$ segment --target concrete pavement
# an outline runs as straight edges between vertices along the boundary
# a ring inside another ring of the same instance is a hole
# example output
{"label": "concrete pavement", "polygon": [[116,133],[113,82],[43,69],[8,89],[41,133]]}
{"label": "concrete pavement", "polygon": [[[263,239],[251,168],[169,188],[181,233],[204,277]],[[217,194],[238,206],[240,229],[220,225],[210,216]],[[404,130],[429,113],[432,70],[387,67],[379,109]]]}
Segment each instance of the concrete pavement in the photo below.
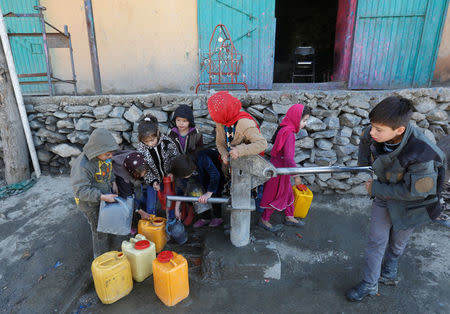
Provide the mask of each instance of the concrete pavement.
{"label": "concrete pavement", "polygon": [[[437,225],[427,225],[417,229],[400,262],[400,283],[398,287],[379,286],[380,296],[369,298],[359,303],[350,303],[345,300],[344,294],[346,289],[359,282],[364,261],[363,255],[368,229],[370,202],[369,198],[339,195],[315,195],[306,226],[301,228],[285,227],[281,232],[274,234],[256,227],[252,228],[252,241],[276,250],[280,260],[281,280],[240,278],[238,273],[231,279],[212,280],[213,276],[204,276],[200,267],[190,268],[190,296],[172,308],[165,307],[154,294],[152,276],[141,283],[135,283],[133,291],[127,296],[111,305],[103,305],[97,298],[90,279],[91,247],[88,223],[73,203],[69,178],[43,176],[28,192],[0,201],[0,308],[1,312],[40,313],[59,312],[104,313],[143,312],[192,313],[210,312],[225,313],[286,313],[290,312],[315,313],[379,313],[383,312],[400,313],[450,313],[450,235],[449,230]],[[223,229],[212,230],[204,229],[205,243],[214,237],[215,251],[228,250],[237,263],[242,256],[240,249],[232,247]],[[273,220],[281,223],[282,215],[274,214]],[[221,265],[226,268],[230,271],[230,265]],[[221,269],[220,262],[216,267]]]}

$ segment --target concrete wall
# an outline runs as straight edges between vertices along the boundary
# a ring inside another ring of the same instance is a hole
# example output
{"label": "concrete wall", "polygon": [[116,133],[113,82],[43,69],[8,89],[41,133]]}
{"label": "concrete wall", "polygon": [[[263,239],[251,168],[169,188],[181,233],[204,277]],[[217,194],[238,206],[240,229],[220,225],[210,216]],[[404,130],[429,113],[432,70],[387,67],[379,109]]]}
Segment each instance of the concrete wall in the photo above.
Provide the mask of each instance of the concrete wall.
{"label": "concrete wall", "polygon": [[[94,19],[103,93],[126,93],[160,91],[191,91],[198,82],[199,72],[197,22],[197,0],[170,0],[166,1],[154,0],[94,0],[93,5]],[[59,0],[41,0],[41,4],[48,9],[44,12],[49,23],[61,29],[66,23],[72,36],[76,73],[79,82],[78,86],[81,94],[93,94],[94,88],[84,7],[84,0],[63,1]],[[63,49],[52,50],[51,54],[55,75],[65,78],[71,78],[69,53]],[[73,92],[71,87],[59,84],[57,90],[60,94]]]}
{"label": "concrete wall", "polygon": [[[449,134],[450,88],[410,89],[394,91],[299,91],[235,93],[236,97],[240,98],[245,110],[254,116],[259,123],[262,134],[269,141],[289,107],[295,103],[304,103],[312,108],[312,114],[305,129],[297,136],[295,161],[305,166],[356,165],[359,136],[363,127],[369,123],[368,115],[372,107],[385,97],[392,95],[400,95],[414,101],[416,111],[413,116],[413,122],[433,141]],[[193,107],[197,129],[203,134],[205,144],[215,147],[215,123],[210,119],[207,108],[207,96],[191,94],[168,94],[156,93],[144,95],[115,95],[72,97],[32,97],[24,99],[39,159],[44,172],[59,173],[68,172],[70,158],[79,154],[94,128],[104,127],[109,129],[119,144],[129,148],[137,144],[137,123],[142,114],[151,113],[157,117],[162,132],[167,132],[171,113],[181,104],[187,104]],[[365,189],[361,184],[365,178],[364,173],[354,176],[348,173],[308,175],[304,178],[313,191],[365,194]],[[270,143],[265,155],[269,158],[272,145]]]}
{"label": "concrete wall", "polygon": [[450,82],[450,8],[447,12],[447,17],[445,21],[438,54],[433,80],[439,82]]}

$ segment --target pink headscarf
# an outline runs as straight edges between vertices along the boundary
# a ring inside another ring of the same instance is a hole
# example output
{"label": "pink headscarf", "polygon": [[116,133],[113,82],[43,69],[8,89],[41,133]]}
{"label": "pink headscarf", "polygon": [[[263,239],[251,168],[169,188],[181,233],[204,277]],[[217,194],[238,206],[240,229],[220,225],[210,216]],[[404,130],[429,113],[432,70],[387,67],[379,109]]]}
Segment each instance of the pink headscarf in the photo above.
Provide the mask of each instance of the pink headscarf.
{"label": "pink headscarf", "polygon": [[304,106],[303,104],[295,104],[289,108],[287,112],[280,125],[281,127],[276,137],[271,153],[272,156],[276,156],[282,150],[287,138],[290,133],[298,133],[300,129],[300,122],[302,117]]}

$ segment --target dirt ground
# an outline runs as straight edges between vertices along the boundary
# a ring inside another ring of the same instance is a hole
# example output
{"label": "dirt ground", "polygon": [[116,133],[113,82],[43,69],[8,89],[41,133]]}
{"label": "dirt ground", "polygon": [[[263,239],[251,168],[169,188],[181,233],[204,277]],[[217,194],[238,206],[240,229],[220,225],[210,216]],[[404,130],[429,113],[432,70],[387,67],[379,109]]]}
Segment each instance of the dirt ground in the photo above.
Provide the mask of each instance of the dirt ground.
{"label": "dirt ground", "polygon": [[[370,200],[365,197],[353,197],[341,195],[315,195],[306,226],[301,228],[285,227],[281,233],[273,234],[254,226],[252,230],[252,241],[264,241],[278,252],[281,262],[281,279],[249,280],[244,278],[229,280],[204,280],[200,267],[190,269],[190,296],[172,308],[165,307],[154,293],[152,276],[141,283],[135,283],[132,293],[111,305],[103,305],[96,296],[90,271],[92,247],[89,228],[86,220],[73,202],[69,178],[65,176],[58,177],[44,176],[27,192],[0,201],[0,311],[10,313],[38,313],[61,312],[86,313],[122,313],[126,312],[145,313],[156,311],[162,313],[199,313],[204,312],[231,313],[286,313],[291,312],[322,313],[450,313],[450,231],[441,225],[431,224],[417,228],[400,263],[400,283],[398,287],[379,286],[380,296],[369,298],[359,303],[348,303],[344,296],[345,290],[358,282],[361,278],[369,222]],[[223,237],[223,244],[214,249],[221,250],[230,245],[228,237],[222,228],[215,230],[205,228],[203,232],[205,236]],[[236,247],[234,259],[239,259],[240,251]],[[281,221],[282,215],[274,215],[274,221]],[[302,239],[295,234],[300,232]]]}

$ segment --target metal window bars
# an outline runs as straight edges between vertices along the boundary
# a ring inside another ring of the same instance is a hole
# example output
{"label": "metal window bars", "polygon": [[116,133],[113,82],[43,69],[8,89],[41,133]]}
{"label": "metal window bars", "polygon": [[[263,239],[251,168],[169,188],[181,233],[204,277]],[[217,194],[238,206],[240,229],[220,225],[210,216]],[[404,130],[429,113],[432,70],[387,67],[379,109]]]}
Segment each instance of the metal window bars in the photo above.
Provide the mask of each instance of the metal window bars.
{"label": "metal window bars", "polygon": [[[38,17],[40,21],[42,32],[24,33],[8,33],[8,37],[38,37],[42,36],[43,41],[46,65],[46,73],[36,73],[18,74],[18,78],[43,77],[47,77],[47,81],[23,81],[18,83],[23,85],[34,84],[43,84],[48,83],[50,97],[55,95],[53,83],[63,83],[72,84],[74,88],[74,94],[77,95],[77,83],[73,56],[73,52],[70,32],[69,34],[67,25],[64,26],[64,33],[49,23],[45,21],[43,13],[46,8],[42,6],[34,6],[34,9],[38,11],[38,13],[30,14],[26,14],[10,12],[2,16],[7,17]],[[52,72],[51,63],[49,52],[51,48],[69,48],[72,74],[72,80],[66,80],[55,77]],[[46,30],[46,25],[47,25],[57,32],[48,33]]]}

